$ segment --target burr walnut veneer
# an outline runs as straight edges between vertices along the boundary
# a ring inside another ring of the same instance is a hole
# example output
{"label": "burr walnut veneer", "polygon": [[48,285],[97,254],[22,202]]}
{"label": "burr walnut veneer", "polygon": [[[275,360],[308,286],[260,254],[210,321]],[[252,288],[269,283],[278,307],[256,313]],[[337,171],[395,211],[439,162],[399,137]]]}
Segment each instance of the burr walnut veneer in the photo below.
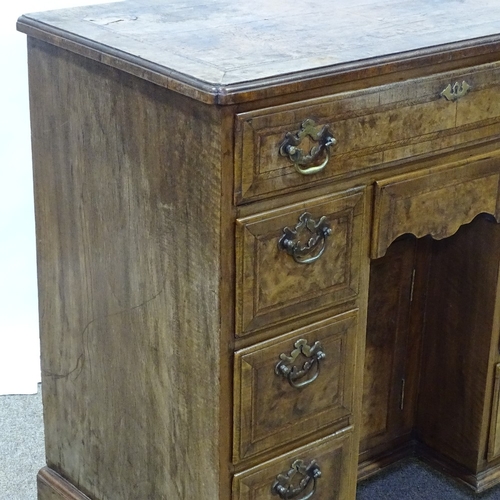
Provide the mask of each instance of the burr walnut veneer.
{"label": "burr walnut veneer", "polygon": [[39,500],[354,500],[357,481],[410,453],[440,466],[478,491],[500,482],[500,218],[500,4],[495,0],[444,0],[437,2],[338,0],[328,8],[315,2],[191,0],[187,1],[128,1],[22,16],[17,27],[28,35],[28,47],[37,233],[44,411],[47,465],[38,475]]}

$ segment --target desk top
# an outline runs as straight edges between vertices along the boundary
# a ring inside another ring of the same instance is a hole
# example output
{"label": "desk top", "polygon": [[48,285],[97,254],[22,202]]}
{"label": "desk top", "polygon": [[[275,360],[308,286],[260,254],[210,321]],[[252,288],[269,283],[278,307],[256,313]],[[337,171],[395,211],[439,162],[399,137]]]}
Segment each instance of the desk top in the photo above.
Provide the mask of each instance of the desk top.
{"label": "desk top", "polygon": [[18,20],[18,30],[93,58],[204,101],[225,104],[261,98],[264,90],[272,87],[275,95],[300,90],[312,82],[330,75],[365,70],[389,64],[423,65],[435,63],[445,52],[448,59],[470,57],[487,52],[500,52],[500,1],[493,0],[338,0],[334,2],[269,0],[126,0],[112,3],[25,15]]}

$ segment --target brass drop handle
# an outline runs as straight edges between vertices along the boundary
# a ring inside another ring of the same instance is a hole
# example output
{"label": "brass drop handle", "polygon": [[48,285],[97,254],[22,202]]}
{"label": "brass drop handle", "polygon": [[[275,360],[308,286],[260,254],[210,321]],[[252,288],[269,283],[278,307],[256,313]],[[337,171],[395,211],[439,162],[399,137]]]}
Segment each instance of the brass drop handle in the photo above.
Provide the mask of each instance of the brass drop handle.
{"label": "brass drop handle", "polygon": [[[324,252],[326,247],[326,238],[332,234],[332,231],[327,220],[323,215],[316,223],[309,212],[305,212],[299,216],[299,221],[295,227],[291,229],[288,226],[282,229],[283,234],[278,242],[278,247],[286,252],[293,257],[294,261],[300,264],[310,264],[319,259]],[[307,240],[303,245],[300,240]]]}
{"label": "brass drop handle", "polygon": [[[280,145],[279,151],[281,155],[289,158],[294,164],[296,171],[303,175],[312,175],[320,172],[325,168],[329,161],[330,157],[330,147],[334,146],[337,142],[329,129],[328,125],[322,126],[316,126],[316,123],[311,119],[307,119],[301,123],[300,130],[292,132],[287,132],[284,139]],[[307,135],[314,141],[319,142],[307,153],[298,147]]]}
{"label": "brass drop handle", "polygon": [[[320,363],[326,356],[320,343],[317,341],[310,347],[306,339],[301,339],[296,341],[294,345],[295,349],[288,355],[284,353],[279,355],[280,360],[275,368],[275,372],[278,376],[282,376],[286,378],[291,386],[295,388],[301,388],[310,384],[316,380],[320,373]],[[299,356],[301,355],[308,359],[303,363],[302,367],[299,367],[294,364]]]}
{"label": "brass drop handle", "polygon": [[456,101],[460,98],[464,96],[470,91],[471,87],[466,81],[462,81],[462,83],[456,82],[453,86],[450,84],[442,91],[440,95],[449,101]]}
{"label": "brass drop handle", "polygon": [[316,491],[316,485],[317,479],[321,477],[321,470],[315,460],[312,460],[310,464],[306,465],[303,460],[295,460],[292,464],[290,470],[277,476],[271,490],[273,495],[277,495],[284,500],[288,500],[296,498],[298,500],[307,500],[313,497]]}

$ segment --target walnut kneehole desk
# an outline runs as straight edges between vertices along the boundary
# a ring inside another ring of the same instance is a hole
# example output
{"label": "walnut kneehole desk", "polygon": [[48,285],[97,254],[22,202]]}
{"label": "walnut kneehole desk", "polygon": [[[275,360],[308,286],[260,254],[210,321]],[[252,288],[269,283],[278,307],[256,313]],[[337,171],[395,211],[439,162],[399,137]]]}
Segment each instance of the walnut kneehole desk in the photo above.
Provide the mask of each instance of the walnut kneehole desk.
{"label": "walnut kneehole desk", "polygon": [[183,2],[128,1],[22,16],[17,27],[28,35],[29,68],[37,232],[44,410],[47,466],[38,475],[39,500],[267,500],[275,499],[354,500],[357,482],[404,456],[416,454],[480,491],[500,482],[499,226],[500,136],[500,4],[490,1],[433,2],[341,0],[322,12],[316,3],[191,1]]}

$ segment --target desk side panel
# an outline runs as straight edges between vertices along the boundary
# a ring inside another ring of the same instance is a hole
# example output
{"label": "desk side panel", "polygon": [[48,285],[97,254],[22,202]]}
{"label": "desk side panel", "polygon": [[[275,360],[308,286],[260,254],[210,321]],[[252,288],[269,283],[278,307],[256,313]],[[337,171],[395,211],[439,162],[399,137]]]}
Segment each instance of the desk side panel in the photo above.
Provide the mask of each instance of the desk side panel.
{"label": "desk side panel", "polygon": [[36,40],[29,39],[30,90],[36,209],[44,407],[47,465],[94,500],[184,499],[219,498],[220,372],[220,295],[221,119],[216,108],[206,106],[109,67]]}

